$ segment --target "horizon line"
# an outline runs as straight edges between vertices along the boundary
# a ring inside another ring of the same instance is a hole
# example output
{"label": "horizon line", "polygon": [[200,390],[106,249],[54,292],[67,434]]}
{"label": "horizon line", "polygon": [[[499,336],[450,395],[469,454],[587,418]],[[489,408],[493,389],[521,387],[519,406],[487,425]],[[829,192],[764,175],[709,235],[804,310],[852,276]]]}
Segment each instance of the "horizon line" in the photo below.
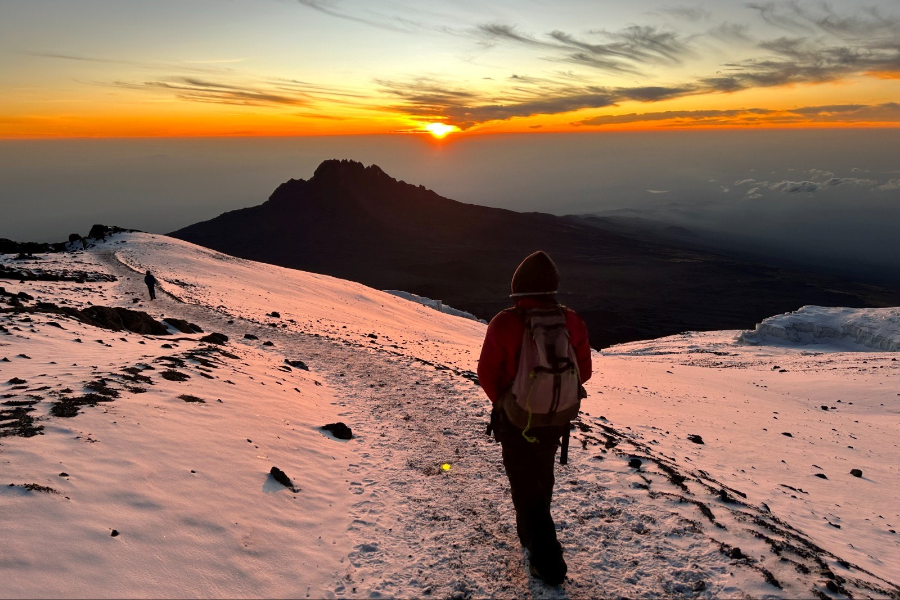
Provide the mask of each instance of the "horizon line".
{"label": "horizon line", "polygon": [[838,124],[833,123],[786,125],[698,125],[655,127],[610,127],[590,129],[565,129],[537,131],[531,130],[455,132],[437,140],[427,132],[393,131],[374,133],[256,133],[248,132],[199,134],[119,135],[61,135],[55,134],[9,135],[0,135],[0,141],[100,140],[155,139],[211,139],[234,138],[312,138],[412,136],[428,139],[431,143],[442,144],[457,138],[511,135],[531,135],[568,134],[580,135],[620,133],[662,133],[696,131],[708,132],[712,131],[735,132],[760,131],[836,130],[889,130],[900,129],[900,122],[886,122],[882,123]]}

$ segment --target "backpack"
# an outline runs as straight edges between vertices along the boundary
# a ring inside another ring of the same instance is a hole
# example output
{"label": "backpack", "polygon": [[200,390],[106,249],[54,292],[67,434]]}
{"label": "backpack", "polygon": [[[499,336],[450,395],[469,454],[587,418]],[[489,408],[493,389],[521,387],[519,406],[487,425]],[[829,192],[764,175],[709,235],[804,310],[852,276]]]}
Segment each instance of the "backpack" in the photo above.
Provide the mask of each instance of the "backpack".
{"label": "backpack", "polygon": [[523,321],[524,329],[517,373],[511,388],[503,399],[503,408],[509,422],[522,431],[526,440],[533,442],[534,438],[526,434],[531,427],[558,426],[568,428],[569,422],[577,416],[580,409],[581,383],[575,351],[570,341],[566,321],[565,307],[558,305],[548,308],[516,309]]}

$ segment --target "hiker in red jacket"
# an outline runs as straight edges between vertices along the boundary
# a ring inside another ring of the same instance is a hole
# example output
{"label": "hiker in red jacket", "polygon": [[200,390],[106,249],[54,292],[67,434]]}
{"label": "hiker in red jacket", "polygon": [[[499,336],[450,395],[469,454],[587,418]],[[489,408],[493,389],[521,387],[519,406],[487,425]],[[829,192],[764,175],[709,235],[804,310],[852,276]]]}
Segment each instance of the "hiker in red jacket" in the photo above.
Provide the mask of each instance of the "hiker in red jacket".
{"label": "hiker in red jacket", "polygon": [[[510,484],[520,542],[528,551],[530,571],[550,585],[558,585],[564,581],[567,570],[550,511],[554,479],[554,463],[556,452],[564,435],[567,441],[569,421],[577,415],[584,389],[581,385],[591,377],[591,353],[586,326],[575,312],[558,304],[556,297],[560,277],[556,266],[546,253],[539,251],[527,257],[516,270],[511,285],[515,307],[500,312],[489,324],[478,365],[478,380],[493,404],[489,430],[501,444],[503,462]],[[546,372],[547,386],[535,385],[541,372]],[[550,344],[545,351],[536,351],[544,343]],[[542,360],[547,363],[543,368],[537,364]]]}

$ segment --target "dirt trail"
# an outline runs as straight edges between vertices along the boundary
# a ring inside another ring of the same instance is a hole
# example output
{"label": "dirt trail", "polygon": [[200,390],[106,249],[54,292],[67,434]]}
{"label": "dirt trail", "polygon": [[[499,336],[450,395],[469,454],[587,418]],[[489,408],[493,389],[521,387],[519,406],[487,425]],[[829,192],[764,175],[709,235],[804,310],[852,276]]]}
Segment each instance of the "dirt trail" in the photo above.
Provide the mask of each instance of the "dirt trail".
{"label": "dirt trail", "polygon": [[[346,559],[346,573],[333,589],[338,597],[542,597],[741,597],[740,586],[729,585],[730,573],[764,582],[763,574],[725,555],[689,512],[674,510],[664,503],[648,501],[646,478],[628,467],[626,454],[592,444],[587,433],[573,438],[569,466],[558,466],[554,514],[569,565],[569,580],[553,589],[530,577],[514,529],[514,518],[498,446],[483,434],[489,405],[480,388],[454,370],[355,344],[262,325],[232,315],[227,307],[207,307],[181,302],[179,285],[163,281],[164,291],[149,309],[155,317],[161,312],[228,335],[232,342],[260,346],[264,339],[274,343],[270,351],[304,362],[335,391],[343,410],[342,419],[353,428],[355,439],[347,444],[355,458],[346,476],[347,489],[358,498],[348,519],[348,533],[355,549]],[[118,261],[112,251],[100,251],[97,256],[120,278],[122,296],[147,294],[140,275]],[[245,332],[259,336],[259,341],[242,340]],[[655,485],[678,491],[663,478]],[[586,418],[584,432],[596,428]]]}

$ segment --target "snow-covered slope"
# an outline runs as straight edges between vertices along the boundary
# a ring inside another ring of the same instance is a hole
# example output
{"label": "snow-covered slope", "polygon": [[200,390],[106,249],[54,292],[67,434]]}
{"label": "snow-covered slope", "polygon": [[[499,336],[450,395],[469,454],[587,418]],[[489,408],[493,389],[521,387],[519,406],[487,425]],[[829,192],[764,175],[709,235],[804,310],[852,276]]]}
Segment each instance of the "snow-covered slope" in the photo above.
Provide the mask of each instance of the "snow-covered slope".
{"label": "snow-covered slope", "polygon": [[[737,344],[738,332],[692,334],[616,347],[595,356],[595,377],[573,436],[569,465],[558,468],[554,513],[570,566],[569,579],[561,588],[549,588],[530,578],[519,546],[498,448],[483,433],[489,405],[473,379],[485,326],[347,281],[240,260],[161,236],[125,233],[86,252],[3,263],[53,273],[81,271],[74,281],[1,281],[8,293],[22,292],[26,312],[0,312],[0,579],[4,597],[44,596],[541,597],[899,597],[900,537],[898,423],[900,365],[890,353],[823,353],[783,346]],[[205,333],[160,336],[108,331],[41,308],[40,302],[76,309],[97,305],[125,307],[197,323]],[[337,440],[318,427],[339,420],[353,427],[353,440]],[[141,275],[150,268],[165,291],[148,303]],[[291,477],[296,490],[288,490],[268,473],[276,465]],[[224,345],[201,341],[211,330],[229,336]]]}

